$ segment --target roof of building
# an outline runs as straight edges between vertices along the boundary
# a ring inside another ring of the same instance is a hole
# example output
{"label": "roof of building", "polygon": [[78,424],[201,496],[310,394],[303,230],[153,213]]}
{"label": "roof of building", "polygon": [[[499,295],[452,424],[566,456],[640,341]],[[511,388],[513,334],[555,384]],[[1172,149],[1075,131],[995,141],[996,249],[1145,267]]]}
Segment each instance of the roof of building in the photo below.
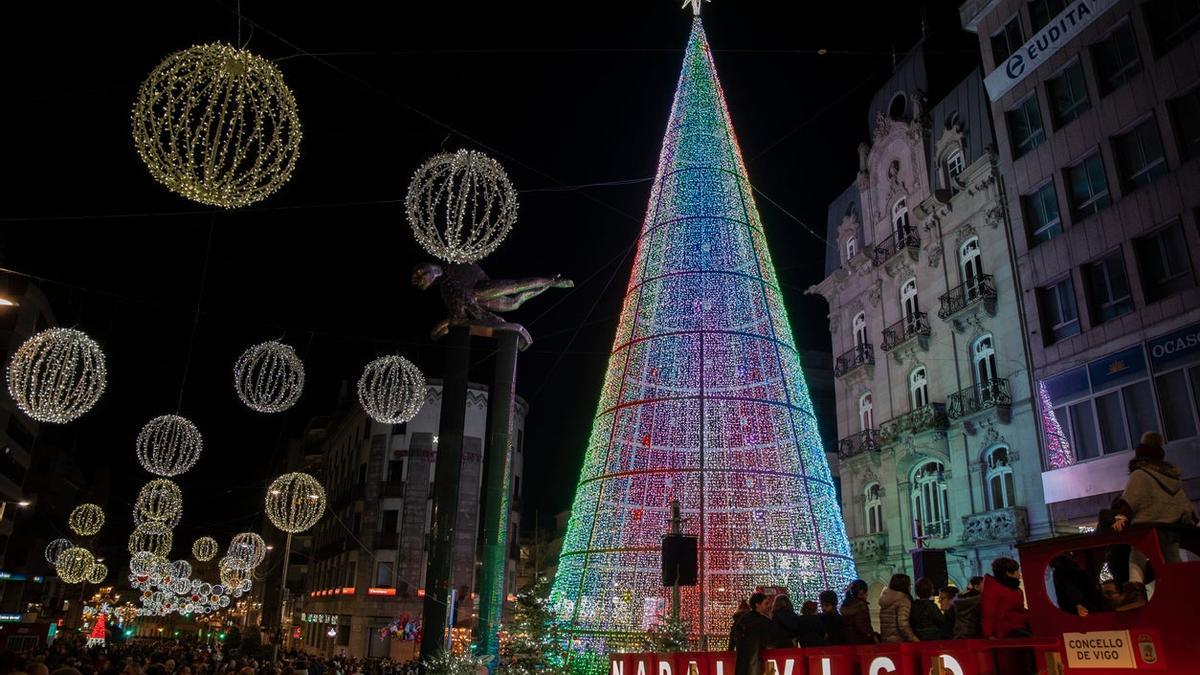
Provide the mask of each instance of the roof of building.
{"label": "roof of building", "polygon": [[964,159],[967,166],[984,155],[995,142],[981,68],[976,68],[930,109],[929,114],[930,126],[929,145],[926,149],[927,154],[930,185],[938,186],[938,164],[931,155],[939,136],[957,120],[964,137]]}
{"label": "roof of building", "polygon": [[845,216],[851,211],[856,212],[859,221],[858,240],[861,246],[862,240],[862,209],[861,198],[856,185],[852,183],[829,205],[827,219],[826,239],[832,245],[826,247],[825,270],[826,278],[840,267],[843,255],[838,239],[838,230]]}

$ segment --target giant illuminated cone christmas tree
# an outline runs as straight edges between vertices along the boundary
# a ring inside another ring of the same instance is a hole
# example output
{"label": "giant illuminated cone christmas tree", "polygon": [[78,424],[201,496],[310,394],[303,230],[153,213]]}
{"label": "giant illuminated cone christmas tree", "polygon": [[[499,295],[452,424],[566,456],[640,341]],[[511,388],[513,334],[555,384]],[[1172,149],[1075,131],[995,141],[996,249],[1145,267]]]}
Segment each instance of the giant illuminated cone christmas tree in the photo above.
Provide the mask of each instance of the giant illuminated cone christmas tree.
{"label": "giant illuminated cone christmas tree", "polygon": [[737,605],[759,586],[785,586],[796,599],[814,599],[822,589],[841,591],[856,573],[829,469],[758,212],[701,22],[697,17],[692,30],[627,291],[550,599],[582,646],[601,651],[630,647],[666,612],[670,591],[662,587],[660,549],[672,498],[681,502],[688,531],[700,539],[700,585],[683,591],[682,618],[690,622],[693,635],[726,636]]}

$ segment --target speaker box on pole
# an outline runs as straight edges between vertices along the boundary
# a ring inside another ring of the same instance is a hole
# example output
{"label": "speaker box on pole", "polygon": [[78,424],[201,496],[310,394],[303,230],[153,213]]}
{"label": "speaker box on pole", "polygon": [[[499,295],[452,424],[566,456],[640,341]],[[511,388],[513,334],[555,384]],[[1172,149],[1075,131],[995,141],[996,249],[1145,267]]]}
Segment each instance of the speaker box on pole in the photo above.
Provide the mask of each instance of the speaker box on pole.
{"label": "speaker box on pole", "polygon": [[948,584],[949,579],[945,551],[940,549],[920,548],[911,550],[914,573],[914,582],[923,577],[928,579],[933,583],[935,588],[940,590]]}
{"label": "speaker box on pole", "polygon": [[677,584],[681,586],[697,586],[698,562],[698,548],[697,537],[686,535],[664,535],[662,542],[662,575],[663,585],[668,587]]}

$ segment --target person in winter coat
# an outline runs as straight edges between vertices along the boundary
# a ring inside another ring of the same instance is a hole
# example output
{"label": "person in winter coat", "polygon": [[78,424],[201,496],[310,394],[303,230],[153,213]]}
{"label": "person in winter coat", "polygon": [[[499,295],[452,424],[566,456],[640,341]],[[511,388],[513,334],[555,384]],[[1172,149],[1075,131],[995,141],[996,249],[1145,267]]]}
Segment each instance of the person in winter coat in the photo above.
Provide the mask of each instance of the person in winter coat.
{"label": "person in winter coat", "polygon": [[838,612],[837,602],[838,598],[836,593],[830,589],[820,592],[819,598],[821,611],[819,618],[823,626],[828,644],[833,645],[847,644],[843,618]]}
{"label": "person in winter coat", "polygon": [[797,614],[789,598],[781,595],[776,596],[772,615],[770,645],[774,648],[800,647],[827,645],[823,625],[815,613],[815,606],[812,614]]}
{"label": "person in winter coat", "polygon": [[953,601],[955,621],[952,635],[954,639],[971,639],[980,638],[982,631],[981,614],[983,577],[976,576],[970,579],[966,591],[957,595]]}
{"label": "person in winter coat", "polygon": [[992,562],[993,573],[984,578],[982,594],[982,637],[989,639],[1015,637],[1026,637],[1031,634],[1028,611],[1024,605],[1024,596],[1020,588],[1020,566],[1016,560],[1001,556]]}
{"label": "person in winter coat", "polygon": [[921,578],[916,583],[915,587],[917,599],[913,604],[910,616],[910,627],[919,640],[939,640],[943,614],[933,599],[934,593],[933,583],[926,578]]}
{"label": "person in winter coat", "polygon": [[860,579],[856,579],[848,585],[841,608],[841,613],[846,643],[851,645],[870,644],[878,642],[878,637],[871,624],[870,609],[867,598],[868,586],[866,582]]}
{"label": "person in winter coat", "polygon": [[[1135,451],[1135,458],[1129,462],[1129,475],[1124,491],[1113,507],[1116,512],[1113,529],[1120,533],[1128,523],[1195,526],[1200,520],[1192,503],[1182,487],[1180,471],[1165,460],[1162,435],[1156,432],[1145,432]],[[1160,529],[1158,535],[1165,563],[1180,563],[1179,533]],[[1144,555],[1131,555],[1128,580],[1139,584],[1145,581],[1145,566]]]}
{"label": "person in winter coat", "polygon": [[883,642],[916,642],[920,640],[912,630],[910,620],[913,602],[911,594],[911,578],[905,574],[894,574],[891,579],[887,588],[882,593],[879,600],[880,614],[880,634]]}
{"label": "person in winter coat", "polygon": [[771,609],[771,602],[764,593],[754,593],[749,599],[750,611],[742,615],[734,626],[733,630],[736,655],[734,675],[762,675],[761,651],[769,646],[771,623],[769,616]]}
{"label": "person in winter coat", "polygon": [[1093,612],[1100,611],[1104,604],[1096,581],[1069,556],[1059,554],[1048,563],[1052,570],[1052,583],[1058,606],[1062,611],[1084,617]]}
{"label": "person in winter coat", "polygon": [[943,619],[939,632],[938,639],[948,640],[953,638],[954,628],[956,621],[956,614],[953,605],[953,601],[958,594],[958,589],[954,586],[947,586],[939,591],[938,598],[938,605],[942,612]]}
{"label": "person in winter coat", "polygon": [[727,650],[731,652],[736,651],[736,640],[735,629],[739,620],[747,613],[751,611],[748,601],[742,599],[739,603],[738,608],[732,618],[729,640]]}

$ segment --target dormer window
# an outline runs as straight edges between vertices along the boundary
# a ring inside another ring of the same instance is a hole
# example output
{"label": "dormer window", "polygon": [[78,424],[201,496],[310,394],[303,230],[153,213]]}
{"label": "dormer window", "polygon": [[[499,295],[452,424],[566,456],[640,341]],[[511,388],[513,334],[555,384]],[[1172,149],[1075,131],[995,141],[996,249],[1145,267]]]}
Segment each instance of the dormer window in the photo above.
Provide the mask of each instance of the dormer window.
{"label": "dormer window", "polygon": [[965,162],[964,155],[961,148],[955,148],[947,154],[943,163],[944,168],[947,180],[947,187],[952,190],[956,190],[958,183],[957,178],[962,173],[965,168]]}
{"label": "dormer window", "polygon": [[845,246],[845,251],[846,261],[848,262],[854,258],[857,253],[857,246],[856,237],[852,235],[846,239]]}

